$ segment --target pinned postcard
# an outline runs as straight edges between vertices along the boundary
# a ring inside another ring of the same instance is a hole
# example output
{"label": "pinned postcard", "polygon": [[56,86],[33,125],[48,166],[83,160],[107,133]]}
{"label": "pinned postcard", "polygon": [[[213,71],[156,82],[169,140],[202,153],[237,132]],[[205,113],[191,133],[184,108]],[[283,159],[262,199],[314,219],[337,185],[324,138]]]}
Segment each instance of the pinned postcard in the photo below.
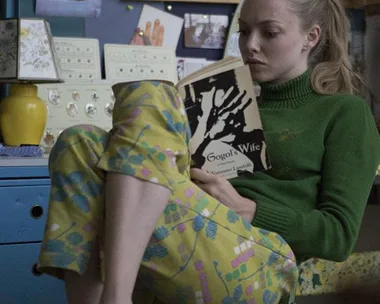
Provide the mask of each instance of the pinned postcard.
{"label": "pinned postcard", "polygon": [[36,15],[45,16],[58,16],[81,17],[99,17],[101,10],[102,0],[36,0]]}
{"label": "pinned postcard", "polygon": [[140,17],[137,30],[130,44],[137,45],[142,45],[161,46],[175,48],[177,47],[183,24],[183,19],[181,18],[148,5],[144,5]]}

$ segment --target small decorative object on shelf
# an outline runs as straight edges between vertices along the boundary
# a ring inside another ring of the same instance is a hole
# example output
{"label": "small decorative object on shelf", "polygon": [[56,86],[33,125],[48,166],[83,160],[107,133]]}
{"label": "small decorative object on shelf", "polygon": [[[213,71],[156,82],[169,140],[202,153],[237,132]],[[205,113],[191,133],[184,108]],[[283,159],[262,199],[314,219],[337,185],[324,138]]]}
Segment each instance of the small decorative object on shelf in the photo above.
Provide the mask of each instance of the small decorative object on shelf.
{"label": "small decorative object on shelf", "polygon": [[59,77],[59,71],[54,53],[55,51],[49,25],[44,19],[34,19],[19,18],[15,19],[10,19],[0,20],[0,29],[1,35],[0,42],[0,83],[11,83],[8,97],[4,99],[0,102],[0,129],[5,146],[39,145],[45,128],[47,117],[47,109],[45,103],[37,97],[37,86],[34,84],[47,83],[53,83],[62,82]]}

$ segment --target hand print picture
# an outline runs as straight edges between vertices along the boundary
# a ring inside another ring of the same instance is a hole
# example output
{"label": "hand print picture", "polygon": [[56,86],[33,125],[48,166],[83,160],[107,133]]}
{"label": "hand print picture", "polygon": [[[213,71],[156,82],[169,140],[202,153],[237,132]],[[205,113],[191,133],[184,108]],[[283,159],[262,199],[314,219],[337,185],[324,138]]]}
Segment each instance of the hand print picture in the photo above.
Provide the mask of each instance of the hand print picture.
{"label": "hand print picture", "polygon": [[137,29],[130,43],[133,45],[144,45],[162,47],[169,47],[176,48],[183,25],[183,19],[148,5],[144,5],[140,17]]}
{"label": "hand print picture", "polygon": [[138,45],[159,46],[163,46],[163,41],[165,30],[164,26],[160,24],[160,20],[157,18],[154,22],[153,30],[152,27],[152,22],[148,21],[145,26],[145,30],[141,29],[138,27],[135,33],[131,42],[132,45]]}

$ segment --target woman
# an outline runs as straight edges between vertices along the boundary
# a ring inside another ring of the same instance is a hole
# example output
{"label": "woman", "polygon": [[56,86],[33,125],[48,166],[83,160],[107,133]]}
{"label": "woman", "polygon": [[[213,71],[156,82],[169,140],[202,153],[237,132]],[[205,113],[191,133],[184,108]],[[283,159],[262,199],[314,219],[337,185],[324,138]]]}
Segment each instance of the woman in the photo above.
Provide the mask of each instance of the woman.
{"label": "woman", "polygon": [[[145,82],[114,86],[116,101],[111,134],[93,127],[73,127],[62,133],[50,156],[50,169],[52,181],[49,214],[40,260],[40,270],[65,279],[69,304],[84,303],[118,304],[130,303],[141,260],[142,264],[138,278],[146,286],[153,286],[154,295],[168,303],[252,303],[279,303],[295,285],[297,273],[293,251],[298,263],[311,256],[337,261],[345,260],[354,247],[368,196],[380,158],[379,138],[370,110],[363,100],[354,96],[354,74],[350,71],[347,52],[348,23],[339,0],[245,0],[240,17],[240,47],[243,59],[250,67],[253,79],[261,84],[260,110],[273,169],[247,178],[240,177],[230,182],[198,170],[189,171],[188,126],[182,104],[173,88],[163,83]],[[270,261],[262,260],[262,269],[251,269],[261,257],[252,253],[238,268],[230,259],[255,244],[266,244],[262,248],[276,248],[276,266],[287,265],[284,275],[271,275]],[[104,284],[100,273],[104,264]],[[189,182],[189,174],[196,183]]]}

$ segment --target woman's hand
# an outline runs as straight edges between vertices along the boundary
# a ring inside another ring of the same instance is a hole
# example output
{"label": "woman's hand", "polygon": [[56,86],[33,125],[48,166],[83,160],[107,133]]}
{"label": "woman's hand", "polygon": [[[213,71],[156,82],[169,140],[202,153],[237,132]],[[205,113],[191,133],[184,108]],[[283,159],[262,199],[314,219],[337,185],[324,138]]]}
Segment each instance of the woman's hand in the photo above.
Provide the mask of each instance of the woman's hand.
{"label": "woman's hand", "polygon": [[254,217],[256,210],[256,203],[253,201],[248,199],[241,196],[225,178],[208,173],[205,172],[200,169],[191,169],[190,173],[192,179],[200,188],[226,206],[233,210],[246,220],[249,223],[251,223]]}

